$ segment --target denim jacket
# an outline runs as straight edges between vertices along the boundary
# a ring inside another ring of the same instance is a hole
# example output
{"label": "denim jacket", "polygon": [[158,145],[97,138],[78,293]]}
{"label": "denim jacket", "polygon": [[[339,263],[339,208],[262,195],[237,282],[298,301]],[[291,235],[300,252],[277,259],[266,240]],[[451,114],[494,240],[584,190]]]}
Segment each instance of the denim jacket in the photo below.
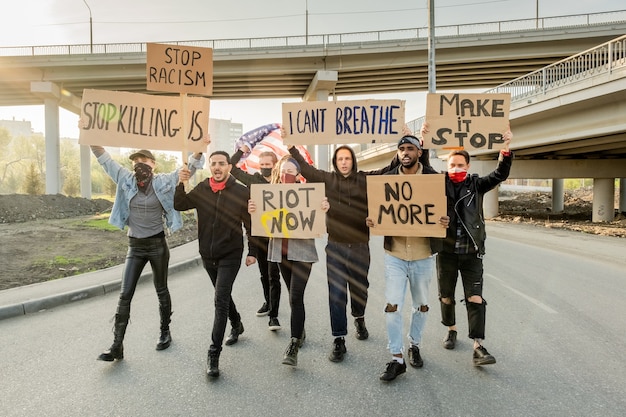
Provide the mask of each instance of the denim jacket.
{"label": "denim jacket", "polygon": [[[130,208],[130,201],[138,192],[137,182],[135,178],[134,173],[121,165],[117,161],[113,160],[109,153],[106,152],[96,159],[106,172],[117,185],[116,195],[115,200],[109,220],[109,223],[123,230],[128,223]],[[173,204],[175,188],[178,182],[178,168],[174,172],[167,174],[155,174],[153,178],[152,183],[155,193],[165,212],[165,224],[168,230],[173,232],[181,228],[183,223],[181,213],[175,210]],[[203,154],[201,159],[197,160],[190,156],[188,165],[192,175],[197,169],[201,169],[204,165],[205,159]]]}

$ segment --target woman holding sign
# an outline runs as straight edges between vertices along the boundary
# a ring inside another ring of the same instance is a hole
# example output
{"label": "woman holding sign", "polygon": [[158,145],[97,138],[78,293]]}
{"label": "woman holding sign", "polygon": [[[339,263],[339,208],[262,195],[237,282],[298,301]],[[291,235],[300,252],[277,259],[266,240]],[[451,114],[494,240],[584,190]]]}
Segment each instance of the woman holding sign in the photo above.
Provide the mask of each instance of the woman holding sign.
{"label": "woman holding sign", "polygon": [[[116,196],[109,222],[123,230],[128,225],[129,242],[114,325],[114,341],[110,348],[98,356],[98,360],[111,361],[123,359],[123,341],[129,319],[131,302],[140,276],[146,264],[151,263],[154,284],[158,297],[161,322],[161,333],[155,350],[164,350],[170,346],[171,338],[169,327],[172,312],[170,295],[167,284],[169,258],[170,254],[166,240],[165,226],[174,232],[182,227],[182,219],[180,213],[174,210],[174,189],[178,181],[178,170],[168,174],[157,174],[153,172],[156,166],[155,158],[150,150],[139,150],[130,155],[132,170],[126,168],[116,161],[100,146],[91,146],[91,150],[105,171],[117,185]],[[198,153],[189,158],[190,172],[203,168],[204,160],[202,154]]]}
{"label": "woman holding sign", "polygon": [[[313,264],[319,260],[315,245],[315,240],[311,238],[304,239],[270,238],[268,249],[268,261],[279,263],[279,267],[289,291],[289,301],[291,309],[291,340],[285,352],[282,364],[296,366],[298,351],[304,341],[305,335],[304,327],[305,320],[304,294]],[[271,183],[276,184],[280,183],[289,184],[299,182],[297,179],[300,174],[300,166],[291,155],[285,155],[274,168],[272,175]],[[257,208],[255,201],[249,200],[248,209],[250,213],[256,212]],[[325,197],[322,202],[321,208],[324,213],[328,211],[330,207],[328,201]]]}

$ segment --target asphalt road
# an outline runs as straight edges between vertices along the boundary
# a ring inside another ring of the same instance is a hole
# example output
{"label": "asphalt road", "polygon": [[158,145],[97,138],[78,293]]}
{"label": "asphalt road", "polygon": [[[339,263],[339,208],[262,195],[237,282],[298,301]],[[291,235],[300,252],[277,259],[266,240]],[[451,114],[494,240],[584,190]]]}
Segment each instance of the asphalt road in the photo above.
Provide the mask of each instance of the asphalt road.
{"label": "asphalt road", "polygon": [[[172,328],[174,342],[168,350],[158,352],[154,348],[158,334],[157,298],[150,283],[140,284],[133,301],[123,361],[107,363],[94,360],[112,342],[111,327],[117,294],[96,297],[41,312],[0,321],[1,416],[383,416],[622,416],[626,414],[626,320],[626,285],[626,261],[624,240],[510,224],[490,223],[485,264],[485,298],[488,302],[486,347],[497,359],[496,365],[480,368],[471,365],[472,343],[466,338],[467,326],[463,304],[457,304],[460,340],[456,350],[448,351],[440,347],[445,330],[440,321],[435,279],[431,286],[431,310],[421,350],[426,364],[423,369],[409,369],[395,381],[386,384],[377,379],[388,359],[384,321],[382,238],[373,237],[370,298],[366,319],[371,334],[367,341],[357,341],[350,325],[345,362],[335,364],[327,359],[331,344],[324,260],[314,266],[306,295],[307,339],[295,370],[280,363],[289,338],[289,309],[284,287],[280,316],[283,329],[275,334],[267,330],[267,319],[254,316],[262,301],[257,267],[243,267],[235,284],[234,298],[242,314],[245,330],[238,344],[224,348],[220,362],[221,377],[209,382],[205,373],[212,318],[212,289],[206,272],[198,267],[173,275],[170,280],[174,309]],[[319,240],[318,251],[323,256],[323,240]]]}

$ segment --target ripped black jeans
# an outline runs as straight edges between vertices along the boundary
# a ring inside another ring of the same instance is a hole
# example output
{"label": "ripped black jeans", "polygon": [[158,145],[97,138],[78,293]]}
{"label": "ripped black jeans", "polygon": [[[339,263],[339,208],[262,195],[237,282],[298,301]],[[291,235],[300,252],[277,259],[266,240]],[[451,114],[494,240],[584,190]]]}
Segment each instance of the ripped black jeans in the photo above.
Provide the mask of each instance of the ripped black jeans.
{"label": "ripped black jeans", "polygon": [[437,263],[439,300],[447,299],[452,303],[445,303],[441,301],[442,324],[446,326],[452,326],[456,324],[454,295],[459,271],[462,281],[468,318],[469,338],[474,339],[485,339],[486,304],[485,300],[480,304],[467,301],[471,296],[482,296],[483,290],[483,260],[475,254],[457,254],[445,252],[440,252],[437,256]]}

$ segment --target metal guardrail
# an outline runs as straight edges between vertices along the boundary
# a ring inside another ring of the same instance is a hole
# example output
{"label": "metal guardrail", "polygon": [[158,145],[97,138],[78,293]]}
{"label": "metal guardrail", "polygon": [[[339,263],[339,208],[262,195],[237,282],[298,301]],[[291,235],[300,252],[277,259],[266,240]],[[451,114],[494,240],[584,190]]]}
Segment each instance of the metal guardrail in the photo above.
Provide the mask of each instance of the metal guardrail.
{"label": "metal guardrail", "polygon": [[[484,91],[484,93],[511,93],[511,102],[527,100],[531,97],[544,95],[548,92],[572,83],[593,77],[604,76],[610,76],[613,71],[619,68],[626,68],[626,34],[600,45],[582,52],[500,85],[492,89]],[[364,158],[370,155],[379,153],[394,149],[396,144],[367,144],[358,156]],[[411,131],[418,135],[426,116],[422,116],[406,123]]]}
{"label": "metal guardrail", "polygon": [[[220,50],[279,48],[343,45],[347,44],[416,39],[428,39],[428,28],[420,28],[335,34],[229,39],[162,42],[168,44],[204,47]],[[538,31],[563,28],[586,27],[613,23],[626,22],[626,10],[597,13],[514,20],[461,25],[439,26],[435,28],[435,37],[440,38],[534,30]],[[0,48],[0,56],[27,56],[132,53],[146,53],[146,43],[116,43],[114,44],[89,44],[5,47]]]}
{"label": "metal guardrail", "polygon": [[531,97],[545,94],[550,91],[568,84],[586,79],[603,75],[609,76],[616,68],[626,68],[626,35],[620,37],[590,49],[547,66],[486,91],[486,93],[510,93],[512,101],[526,100]]}

